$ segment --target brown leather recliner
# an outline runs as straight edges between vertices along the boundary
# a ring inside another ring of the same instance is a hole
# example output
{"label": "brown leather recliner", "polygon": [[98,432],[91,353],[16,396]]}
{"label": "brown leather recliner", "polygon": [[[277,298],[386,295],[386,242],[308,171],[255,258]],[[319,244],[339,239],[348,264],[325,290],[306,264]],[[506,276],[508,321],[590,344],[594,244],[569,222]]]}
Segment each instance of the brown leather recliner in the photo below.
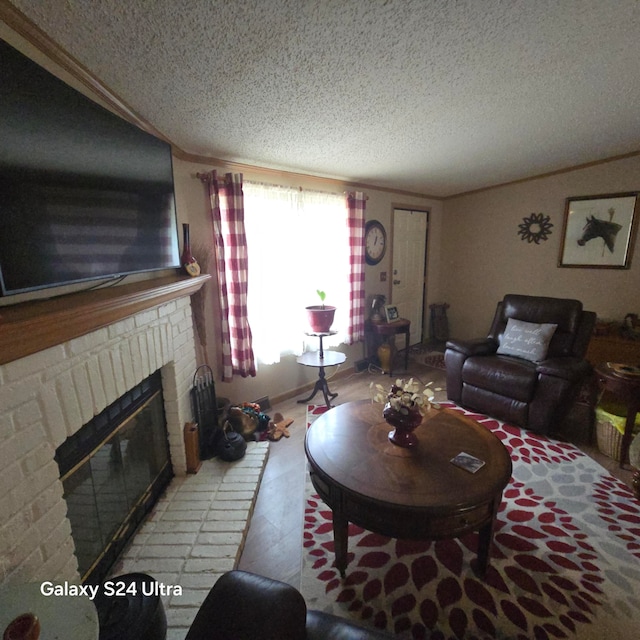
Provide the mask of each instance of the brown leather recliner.
{"label": "brown leather recliner", "polygon": [[[509,294],[499,303],[487,338],[463,341],[451,340],[446,343],[445,357],[448,398],[460,406],[477,411],[530,430],[544,434],[558,429],[579,392],[583,382],[591,372],[591,366],[584,358],[596,319],[596,313],[583,310],[582,303],[577,300]],[[547,353],[539,360],[499,353],[509,319],[518,320],[539,325],[545,323],[557,325],[549,343]]]}
{"label": "brown leather recliner", "polygon": [[212,588],[200,608],[184,640],[390,640],[396,636],[381,631],[367,628],[344,618],[316,610],[308,610],[300,592],[290,585],[270,578],[243,571],[233,570],[221,576]]}

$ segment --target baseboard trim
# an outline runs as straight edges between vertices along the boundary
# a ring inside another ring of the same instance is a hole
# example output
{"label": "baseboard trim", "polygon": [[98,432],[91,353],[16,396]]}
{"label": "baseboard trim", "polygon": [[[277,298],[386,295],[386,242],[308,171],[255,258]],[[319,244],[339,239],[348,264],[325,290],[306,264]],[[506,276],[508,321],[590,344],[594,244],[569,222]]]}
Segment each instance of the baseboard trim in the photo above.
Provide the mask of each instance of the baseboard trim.
{"label": "baseboard trim", "polygon": [[[291,390],[272,397],[271,400],[272,405],[285,401],[309,391],[314,388],[316,380]],[[354,366],[351,366],[337,371],[332,375],[327,377],[327,381],[343,378],[357,373]]]}

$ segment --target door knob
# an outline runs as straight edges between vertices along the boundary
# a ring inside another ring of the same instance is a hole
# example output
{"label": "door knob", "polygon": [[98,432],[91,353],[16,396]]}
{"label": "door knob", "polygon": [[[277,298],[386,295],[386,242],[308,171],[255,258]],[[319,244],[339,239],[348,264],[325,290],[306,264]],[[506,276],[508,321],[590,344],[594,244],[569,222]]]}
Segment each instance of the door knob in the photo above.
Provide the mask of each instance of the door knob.
{"label": "door knob", "polygon": [[399,280],[394,279],[393,282],[394,285],[400,284],[401,281]]}

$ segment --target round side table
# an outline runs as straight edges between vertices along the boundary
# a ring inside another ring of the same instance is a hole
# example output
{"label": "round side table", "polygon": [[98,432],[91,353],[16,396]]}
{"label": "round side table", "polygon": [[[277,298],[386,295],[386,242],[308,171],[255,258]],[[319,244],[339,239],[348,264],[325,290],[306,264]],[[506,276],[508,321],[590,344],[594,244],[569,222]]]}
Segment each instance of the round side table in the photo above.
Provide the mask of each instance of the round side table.
{"label": "round side table", "polygon": [[346,359],[346,355],[340,352],[327,350],[325,351],[323,345],[323,338],[337,333],[335,330],[323,333],[308,333],[305,335],[318,337],[320,345],[319,351],[315,352],[306,352],[297,358],[297,363],[305,366],[318,368],[318,378],[310,395],[303,399],[297,401],[301,404],[306,403],[313,399],[318,392],[322,392],[327,408],[332,408],[331,402],[338,394],[329,390],[324,368],[327,366],[332,366],[344,363]]}

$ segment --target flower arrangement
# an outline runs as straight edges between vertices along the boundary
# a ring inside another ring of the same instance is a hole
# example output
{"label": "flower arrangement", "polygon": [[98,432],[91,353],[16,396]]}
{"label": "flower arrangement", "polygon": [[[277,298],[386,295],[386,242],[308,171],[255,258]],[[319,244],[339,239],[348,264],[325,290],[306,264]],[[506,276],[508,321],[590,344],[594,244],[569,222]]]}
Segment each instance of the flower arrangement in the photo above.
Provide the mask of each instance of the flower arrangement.
{"label": "flower arrangement", "polygon": [[381,384],[372,382],[369,386],[373,393],[372,400],[375,402],[388,403],[391,409],[406,415],[412,410],[418,410],[424,414],[430,407],[439,408],[439,404],[432,402],[435,395],[434,391],[439,391],[439,388],[431,389],[432,382],[423,385],[411,378],[406,382],[401,379],[397,379],[388,392]]}

